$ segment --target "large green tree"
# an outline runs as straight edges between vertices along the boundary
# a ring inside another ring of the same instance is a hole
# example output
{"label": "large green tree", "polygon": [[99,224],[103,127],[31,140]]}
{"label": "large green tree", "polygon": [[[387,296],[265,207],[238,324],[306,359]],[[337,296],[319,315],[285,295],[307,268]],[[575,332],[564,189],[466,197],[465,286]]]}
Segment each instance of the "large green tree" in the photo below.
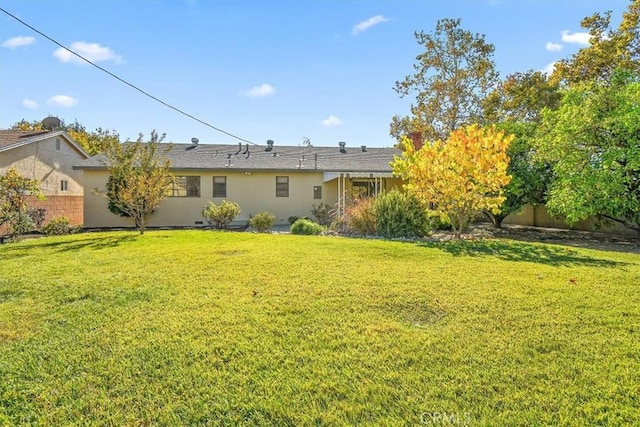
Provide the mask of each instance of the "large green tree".
{"label": "large green tree", "polygon": [[504,122],[517,123],[539,123],[542,109],[547,108],[555,109],[560,105],[561,95],[558,83],[550,81],[546,74],[540,71],[529,70],[525,72],[517,72],[508,76],[502,81],[495,88],[483,101],[483,112],[485,120],[490,123],[500,123]]}
{"label": "large green tree", "polygon": [[424,52],[418,55],[413,66],[415,72],[396,82],[394,89],[402,97],[415,94],[415,102],[411,104],[411,115],[404,117],[394,116],[390,128],[390,134],[396,138],[415,132],[420,132],[426,141],[445,140],[452,131],[462,126],[474,123],[484,123],[482,108],[483,100],[498,82],[498,76],[493,59],[494,46],[486,42],[484,35],[472,33],[460,27],[461,19],[443,19],[438,21],[434,33],[416,32],[415,37],[418,43],[424,47]]}
{"label": "large green tree", "polygon": [[107,184],[107,190],[105,195],[109,202],[110,210],[116,214],[132,218],[136,227],[143,235],[150,216],[167,196],[167,188],[173,178],[169,171],[170,163],[166,156],[170,148],[162,149],[159,144],[157,133],[153,131],[150,142],[142,142],[142,136],[135,142],[127,142],[110,146],[105,153],[107,160],[110,175]]}
{"label": "large green tree", "polygon": [[488,210],[482,211],[491,221],[495,228],[501,228],[503,220],[510,215],[521,211],[525,205],[545,204],[547,188],[552,179],[552,170],[550,164],[535,159],[534,137],[537,127],[535,123],[505,121],[499,124],[498,128],[514,137],[507,151],[509,161],[507,172],[511,177],[511,181],[503,188],[505,200],[498,212]]}
{"label": "large green tree", "polygon": [[117,145],[120,141],[119,134],[114,130],[106,130],[99,127],[93,131],[87,131],[85,126],[76,121],[73,124],[66,126],[66,132],[91,155],[95,155],[106,151],[113,145]]}
{"label": "large green tree", "polygon": [[640,78],[636,74],[623,69],[612,74],[609,84],[601,84],[595,80],[577,84],[566,92],[559,110],[545,110],[536,141],[540,157],[553,165],[554,180],[551,184],[547,206],[551,213],[565,216],[567,221],[571,223],[593,216],[609,221],[617,222],[636,231],[640,236]]}
{"label": "large green tree", "polygon": [[611,11],[604,14],[596,13],[582,20],[581,26],[588,31],[591,37],[589,46],[581,49],[575,54],[556,63],[551,78],[554,82],[561,82],[565,87],[589,80],[594,80],[605,84],[609,84],[615,69],[624,68],[636,74],[640,74],[640,0],[631,0],[628,9],[623,15],[617,30],[610,27]]}
{"label": "large green tree", "polygon": [[484,212],[498,229],[505,217],[520,210],[527,204],[540,204],[545,202],[546,188],[552,177],[551,168],[547,163],[535,161],[533,139],[544,108],[557,109],[560,103],[561,95],[558,84],[550,82],[546,75],[539,71],[530,70],[523,73],[518,72],[508,76],[484,101],[485,119],[492,123],[497,123],[499,128],[515,137],[507,152],[510,159],[507,171],[512,178],[504,189],[506,199],[500,212],[495,214],[490,211]]}

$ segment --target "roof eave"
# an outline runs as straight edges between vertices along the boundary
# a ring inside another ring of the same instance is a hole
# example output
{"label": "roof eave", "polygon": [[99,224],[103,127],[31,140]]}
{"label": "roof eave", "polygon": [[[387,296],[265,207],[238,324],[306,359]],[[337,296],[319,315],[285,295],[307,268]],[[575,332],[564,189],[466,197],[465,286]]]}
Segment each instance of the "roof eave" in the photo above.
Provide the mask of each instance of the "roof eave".
{"label": "roof eave", "polygon": [[58,131],[56,132],[46,133],[40,134],[30,138],[0,147],[0,152],[8,151],[14,149],[37,142],[52,138],[58,137],[62,137],[75,149],[86,159],[91,157],[79,144],[64,131]]}

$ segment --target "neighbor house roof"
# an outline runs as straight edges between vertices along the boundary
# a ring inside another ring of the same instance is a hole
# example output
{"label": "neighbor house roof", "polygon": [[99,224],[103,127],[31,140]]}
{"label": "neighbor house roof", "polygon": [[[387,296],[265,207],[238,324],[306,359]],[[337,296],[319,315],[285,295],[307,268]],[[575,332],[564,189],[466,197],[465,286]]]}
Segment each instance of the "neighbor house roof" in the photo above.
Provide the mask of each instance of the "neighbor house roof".
{"label": "neighbor house roof", "polygon": [[[390,163],[396,155],[400,155],[401,151],[395,148],[355,147],[346,146],[342,152],[340,147],[293,146],[282,146],[274,145],[271,150],[266,146],[261,146],[242,144],[230,145],[208,144],[168,144],[160,143],[160,150],[169,149],[167,156],[173,169],[216,170],[262,170],[269,171],[292,170],[334,172],[370,172],[391,173]],[[106,156],[97,155],[75,166],[74,169],[105,169],[107,165]]]}
{"label": "neighbor house roof", "polygon": [[6,151],[36,142],[57,137],[62,137],[85,157],[88,158],[89,154],[67,134],[63,131],[28,131],[6,130],[0,130],[0,152]]}
{"label": "neighbor house roof", "polygon": [[4,148],[15,144],[23,145],[21,143],[30,139],[36,136],[49,133],[49,131],[29,131],[7,130],[0,130],[0,150],[4,150]]}

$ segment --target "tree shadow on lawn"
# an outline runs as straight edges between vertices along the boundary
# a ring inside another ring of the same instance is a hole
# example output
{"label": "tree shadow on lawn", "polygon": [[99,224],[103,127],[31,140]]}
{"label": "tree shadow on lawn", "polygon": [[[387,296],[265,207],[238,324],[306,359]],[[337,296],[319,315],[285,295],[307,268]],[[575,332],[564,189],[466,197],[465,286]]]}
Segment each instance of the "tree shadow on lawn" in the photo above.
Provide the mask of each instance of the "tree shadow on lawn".
{"label": "tree shadow on lawn", "polygon": [[612,268],[624,265],[628,263],[595,258],[580,253],[567,247],[555,247],[543,244],[524,243],[516,241],[486,240],[454,240],[456,241],[432,242],[419,242],[418,246],[442,250],[456,256],[492,257],[508,261],[531,262],[554,266],[567,265],[582,265]]}
{"label": "tree shadow on lawn", "polygon": [[[137,238],[137,235],[129,235],[102,237],[94,237],[83,239],[72,238],[68,240],[60,240],[38,243],[38,248],[42,248],[56,252],[75,252],[81,249],[88,249],[97,250],[116,247],[126,242],[133,241]],[[22,256],[30,248],[23,246],[17,246],[13,244],[9,244],[0,248],[0,252],[3,258],[11,256],[16,257]]]}

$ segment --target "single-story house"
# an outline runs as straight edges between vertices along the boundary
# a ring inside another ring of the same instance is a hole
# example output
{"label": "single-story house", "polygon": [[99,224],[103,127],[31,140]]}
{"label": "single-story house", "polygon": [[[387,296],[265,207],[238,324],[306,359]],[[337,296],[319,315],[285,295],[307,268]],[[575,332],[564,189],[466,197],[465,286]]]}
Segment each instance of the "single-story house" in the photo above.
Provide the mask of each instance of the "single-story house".
{"label": "single-story house", "polygon": [[0,130],[0,175],[4,175],[10,168],[15,168],[23,177],[39,180],[42,193],[46,196],[46,201],[30,200],[30,206],[45,209],[45,223],[54,217],[65,216],[69,218],[72,224],[83,224],[83,193],[82,172],[73,169],[74,165],[90,157],[88,153],[66,133],[62,131],[28,131]]}
{"label": "single-story house", "polygon": [[[276,216],[276,225],[289,225],[289,217],[311,216],[312,206],[322,203],[342,209],[357,194],[374,195],[381,191],[401,186],[401,180],[393,176],[390,163],[401,152],[394,148],[348,147],[343,143],[333,147],[299,146],[279,146],[268,140],[267,146],[242,144],[227,145],[190,143],[160,144],[161,148],[170,148],[168,155],[175,181],[169,191],[170,195],[153,214],[148,225],[152,227],[194,227],[207,225],[201,213],[203,207],[210,200],[218,204],[223,200],[239,203],[241,213],[234,223],[246,224],[251,216],[266,211]],[[84,174],[84,228],[121,227],[132,227],[131,220],[112,214],[104,195],[109,174],[106,159],[103,155],[98,155],[77,164],[73,167]]]}

